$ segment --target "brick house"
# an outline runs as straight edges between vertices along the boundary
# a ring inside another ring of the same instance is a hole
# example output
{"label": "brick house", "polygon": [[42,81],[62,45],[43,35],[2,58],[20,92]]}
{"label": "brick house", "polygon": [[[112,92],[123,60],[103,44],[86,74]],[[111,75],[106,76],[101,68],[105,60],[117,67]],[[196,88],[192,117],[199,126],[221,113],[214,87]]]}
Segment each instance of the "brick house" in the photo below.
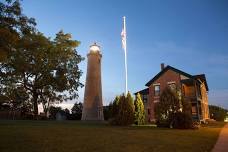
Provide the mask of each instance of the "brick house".
{"label": "brick house", "polygon": [[154,77],[149,81],[146,84],[147,88],[143,90],[136,92],[135,95],[139,92],[141,96],[144,103],[145,108],[146,112],[146,117],[149,122],[154,121],[155,121],[155,111],[154,113],[155,104],[160,101],[159,100],[161,92],[167,87],[170,87],[170,89],[175,89],[179,88],[181,94],[186,100],[191,102],[192,110],[192,116],[194,120],[200,121],[204,121],[209,118],[208,97],[207,92],[208,94],[208,87],[205,75],[204,74],[196,75],[191,75],[175,68],[169,65],[165,67],[164,64],[161,64],[161,71]]}

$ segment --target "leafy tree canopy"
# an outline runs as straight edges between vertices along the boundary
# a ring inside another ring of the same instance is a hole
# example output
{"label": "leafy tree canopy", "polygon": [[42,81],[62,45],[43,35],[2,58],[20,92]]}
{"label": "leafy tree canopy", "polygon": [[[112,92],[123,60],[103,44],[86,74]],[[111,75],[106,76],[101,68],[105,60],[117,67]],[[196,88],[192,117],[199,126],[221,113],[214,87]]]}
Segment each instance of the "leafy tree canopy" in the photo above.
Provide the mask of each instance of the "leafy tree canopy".
{"label": "leafy tree canopy", "polygon": [[155,113],[158,126],[159,125],[161,124],[167,126],[165,127],[169,127],[170,124],[172,120],[175,113],[179,112],[181,108],[181,104],[179,99],[177,95],[171,89],[167,88],[165,88],[160,97],[160,102],[157,103],[155,109]]}
{"label": "leafy tree canopy", "polygon": [[14,1],[10,0],[6,0],[5,2],[0,2],[0,36],[1,34],[0,41],[0,62],[2,62],[6,60],[10,57],[11,53],[12,53],[16,50],[16,46],[19,42],[21,36],[31,32],[31,31],[35,31],[35,27],[36,23],[34,18],[29,18],[26,16],[22,14],[22,8],[21,8],[19,0]]}
{"label": "leafy tree canopy", "polygon": [[21,13],[21,7],[19,1],[8,1],[5,3],[0,3],[1,12],[0,13],[0,27],[1,25],[0,35],[2,32],[4,36],[0,40],[1,46],[0,75],[0,84],[1,96],[4,96],[6,100],[17,100],[12,95],[13,90],[20,91],[20,97],[24,97],[22,101],[27,101],[33,103],[34,113],[38,114],[38,103],[42,103],[47,105],[51,102],[61,102],[64,100],[71,100],[77,97],[78,88],[83,86],[79,80],[82,72],[77,65],[84,59],[77,53],[76,48],[81,42],[72,39],[71,35],[67,34],[62,31],[58,32],[53,40],[44,36],[42,33],[35,29],[35,20],[32,18],[28,18]]}

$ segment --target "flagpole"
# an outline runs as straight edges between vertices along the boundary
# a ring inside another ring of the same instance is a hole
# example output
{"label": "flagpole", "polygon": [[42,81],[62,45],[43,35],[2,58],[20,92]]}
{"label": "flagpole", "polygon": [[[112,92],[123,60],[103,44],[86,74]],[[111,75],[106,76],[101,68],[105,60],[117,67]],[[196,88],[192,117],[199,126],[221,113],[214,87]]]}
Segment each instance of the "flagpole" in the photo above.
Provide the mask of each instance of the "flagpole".
{"label": "flagpole", "polygon": [[[127,95],[128,91],[128,76],[127,61],[127,50],[126,41],[127,41],[125,37],[125,39],[124,51],[125,57],[125,95]],[[126,36],[126,25],[125,16],[123,17],[124,23],[125,36]]]}

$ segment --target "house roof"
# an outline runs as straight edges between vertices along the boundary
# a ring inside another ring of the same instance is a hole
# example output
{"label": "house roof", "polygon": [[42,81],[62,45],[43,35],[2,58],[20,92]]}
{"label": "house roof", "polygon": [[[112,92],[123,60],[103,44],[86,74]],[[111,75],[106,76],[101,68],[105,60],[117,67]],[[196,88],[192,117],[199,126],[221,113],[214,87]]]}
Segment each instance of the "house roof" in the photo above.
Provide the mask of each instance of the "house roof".
{"label": "house roof", "polygon": [[162,70],[154,77],[149,81],[146,83],[146,87],[147,85],[148,87],[156,80],[164,73],[169,70],[171,70],[181,74],[189,78],[193,78],[193,76],[189,74],[177,69],[173,67],[168,65],[169,66],[167,66]]}
{"label": "house roof", "polygon": [[146,87],[147,85],[148,87],[163,74],[167,71],[170,70],[171,70],[187,77],[191,79],[194,79],[198,81],[199,78],[202,82],[204,82],[206,86],[206,90],[208,91],[209,90],[208,87],[206,79],[205,74],[195,75],[194,76],[180,70],[168,65],[149,81],[146,83]]}
{"label": "house roof", "polygon": [[209,90],[208,85],[207,83],[205,74],[198,74],[200,75],[196,75],[192,76],[196,79],[200,79],[203,83],[204,81],[206,89],[208,91]]}
{"label": "house roof", "polygon": [[137,95],[137,93],[144,94],[149,94],[149,88],[148,88],[141,90],[133,94]]}

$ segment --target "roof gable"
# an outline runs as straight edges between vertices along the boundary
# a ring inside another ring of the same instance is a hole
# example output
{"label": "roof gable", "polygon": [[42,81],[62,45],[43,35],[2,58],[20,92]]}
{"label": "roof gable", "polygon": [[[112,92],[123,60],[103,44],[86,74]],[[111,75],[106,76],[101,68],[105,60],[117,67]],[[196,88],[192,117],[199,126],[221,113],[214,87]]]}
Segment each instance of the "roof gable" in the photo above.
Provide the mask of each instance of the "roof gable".
{"label": "roof gable", "polygon": [[209,91],[208,84],[207,83],[205,74],[199,74],[201,75],[196,75],[192,76],[196,79],[199,79],[203,82],[205,83],[206,90]]}
{"label": "roof gable", "polygon": [[156,80],[162,75],[169,70],[171,70],[175,72],[185,76],[189,78],[195,78],[193,76],[189,74],[177,69],[173,67],[168,65],[169,66],[167,66],[154,77],[149,81],[146,83],[146,87],[147,85],[148,87]]}
{"label": "roof gable", "polygon": [[149,94],[149,88],[145,88],[145,89],[139,91],[133,94],[137,95],[137,93],[139,93],[143,95]]}

